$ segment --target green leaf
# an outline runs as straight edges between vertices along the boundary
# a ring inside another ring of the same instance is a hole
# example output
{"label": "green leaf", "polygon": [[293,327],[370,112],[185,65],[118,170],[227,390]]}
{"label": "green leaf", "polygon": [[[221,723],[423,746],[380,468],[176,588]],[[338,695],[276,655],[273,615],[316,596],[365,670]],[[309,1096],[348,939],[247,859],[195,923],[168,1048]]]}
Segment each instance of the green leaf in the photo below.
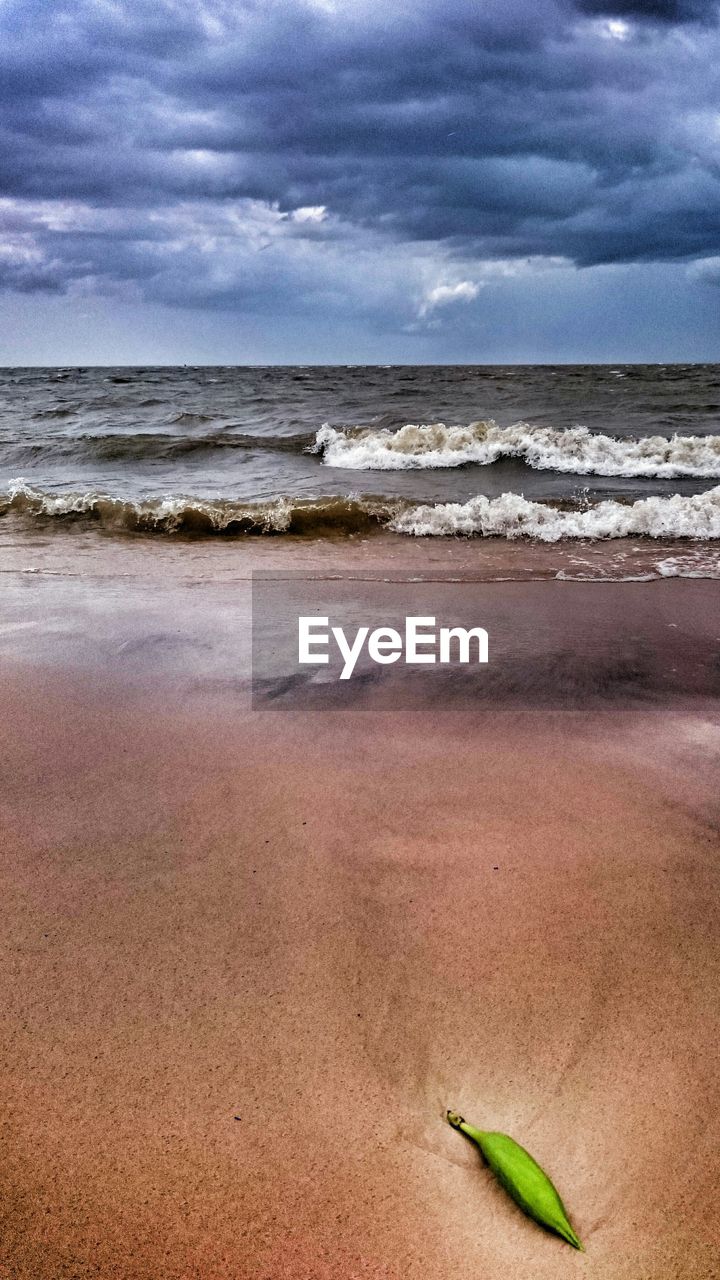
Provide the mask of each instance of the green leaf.
{"label": "green leaf", "polygon": [[579,1251],[584,1249],[572,1227],[561,1199],[552,1182],[530,1154],[510,1137],[502,1133],[481,1131],[466,1122],[456,1112],[448,1111],[447,1118],[449,1123],[477,1144],[486,1162],[505,1189],[524,1212],[542,1226],[558,1235]]}

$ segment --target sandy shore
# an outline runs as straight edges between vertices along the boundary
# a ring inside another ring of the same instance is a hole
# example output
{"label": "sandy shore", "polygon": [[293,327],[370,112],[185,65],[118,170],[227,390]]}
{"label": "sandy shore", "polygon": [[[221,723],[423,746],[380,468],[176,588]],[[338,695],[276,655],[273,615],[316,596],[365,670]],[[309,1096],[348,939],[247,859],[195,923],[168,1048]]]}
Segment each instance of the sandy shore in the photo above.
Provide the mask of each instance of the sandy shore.
{"label": "sandy shore", "polygon": [[[720,735],[717,699],[696,690],[588,705],[458,705],[387,711],[250,710],[246,694],[224,679],[132,679],[127,667],[68,661],[75,633],[69,620],[57,661],[5,651],[0,686],[0,807],[5,963],[2,987],[3,1159],[0,1165],[1,1277],[197,1280],[440,1280],[589,1277],[601,1280],[710,1280],[720,1267],[716,1196],[720,1165],[717,1050],[720,1004],[718,920]],[[449,1105],[480,1125],[513,1133],[552,1173],[588,1251],[580,1256],[529,1223],[495,1186],[472,1150],[442,1119]],[[602,587],[616,613],[648,618],[646,591],[673,593],[682,582]],[[688,583],[706,603],[707,641],[717,616],[717,583]],[[136,631],[143,611],[129,595],[111,606]]]}

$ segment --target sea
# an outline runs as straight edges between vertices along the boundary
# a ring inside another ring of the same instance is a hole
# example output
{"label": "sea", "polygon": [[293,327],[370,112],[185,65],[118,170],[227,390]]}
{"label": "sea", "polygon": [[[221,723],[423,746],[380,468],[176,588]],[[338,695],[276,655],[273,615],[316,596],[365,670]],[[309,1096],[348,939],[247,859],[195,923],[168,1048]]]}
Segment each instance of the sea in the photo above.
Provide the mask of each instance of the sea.
{"label": "sea", "polygon": [[332,538],[389,533],[414,538],[520,538],[543,542],[624,538],[704,541],[720,540],[720,365],[714,364],[555,366],[426,366],[11,368],[0,369],[0,518],[16,530],[92,525],[115,537],[244,538],[257,535]]}

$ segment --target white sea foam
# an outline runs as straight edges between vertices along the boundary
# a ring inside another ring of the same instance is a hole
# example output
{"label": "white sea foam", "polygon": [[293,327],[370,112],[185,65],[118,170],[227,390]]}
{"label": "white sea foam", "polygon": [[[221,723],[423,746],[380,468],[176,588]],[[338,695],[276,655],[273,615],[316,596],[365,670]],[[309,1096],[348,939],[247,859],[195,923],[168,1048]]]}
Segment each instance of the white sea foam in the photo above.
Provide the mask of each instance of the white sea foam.
{"label": "white sea foam", "polygon": [[466,426],[447,426],[442,423],[408,424],[399,429],[339,431],[326,424],[317,432],[314,450],[321,453],[326,466],[357,470],[398,470],[448,468],[471,464],[489,465],[503,458],[517,458],[534,469],[580,474],[656,478],[701,477],[720,478],[720,436],[696,437],[692,436],[617,438],[592,432],[582,425],[563,430],[520,423],[502,429],[494,421],[478,421]]}
{"label": "white sea foam", "polygon": [[667,557],[657,562],[655,567],[658,575],[664,578],[678,577],[695,578],[711,578],[720,579],[720,554],[706,554],[692,558],[684,557]]}
{"label": "white sea foam", "polygon": [[478,496],[464,503],[447,503],[415,506],[396,515],[389,525],[396,532],[422,536],[474,535],[513,538],[526,536],[550,543],[565,539],[602,539],[641,536],[659,538],[720,539],[720,485],[702,494],[690,496],[650,497],[627,504],[609,500],[584,508],[562,510],[548,504],[530,501],[519,495],[508,493],[494,499]]}
{"label": "white sea foam", "polygon": [[594,505],[561,508],[548,502],[534,502],[511,492],[492,499],[480,495],[464,503],[417,504],[392,498],[346,495],[301,499],[280,497],[252,502],[184,495],[169,495],[133,500],[95,491],[47,493],[21,480],[14,480],[0,499],[0,516],[12,514],[66,523],[77,521],[99,525],[109,531],[166,534],[296,534],[330,537],[384,528],[414,536],[492,536],[509,538],[529,537],[552,543],[565,539],[605,539],[629,537],[705,540],[720,540],[720,485],[694,496],[650,497],[629,503],[607,500]]}

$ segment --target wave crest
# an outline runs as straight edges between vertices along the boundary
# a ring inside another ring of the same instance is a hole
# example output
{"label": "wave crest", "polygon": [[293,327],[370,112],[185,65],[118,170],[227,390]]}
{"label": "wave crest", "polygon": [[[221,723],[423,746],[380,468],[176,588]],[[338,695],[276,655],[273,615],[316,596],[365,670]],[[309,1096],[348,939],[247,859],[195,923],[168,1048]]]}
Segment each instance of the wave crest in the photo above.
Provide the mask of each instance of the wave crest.
{"label": "wave crest", "polygon": [[399,470],[445,468],[469,465],[489,465],[504,458],[518,458],[533,469],[568,473],[669,479],[683,477],[720,478],[720,436],[697,437],[676,435],[672,437],[620,438],[595,433],[582,426],[565,429],[532,426],[522,421],[504,429],[491,420],[474,422],[467,426],[447,426],[443,423],[407,424],[396,431],[365,429],[343,432],[325,423],[316,434],[313,450],[321,454],[325,465],[351,470]]}
{"label": "wave crest", "polygon": [[528,537],[545,542],[556,542],[562,539],[610,539],[628,537],[705,540],[720,538],[720,485],[704,493],[690,496],[650,497],[629,503],[607,500],[585,508],[562,509],[547,503],[529,501],[520,495],[508,493],[494,499],[478,496],[464,503],[446,503],[416,506],[393,517],[389,525],[395,532],[420,536],[497,536],[511,539]]}
{"label": "wave crest", "polygon": [[311,433],[297,433],[293,435],[267,436],[244,434],[225,430],[194,436],[159,431],[88,433],[48,438],[38,441],[25,441],[14,444],[4,451],[18,465],[38,457],[85,460],[89,457],[100,461],[166,461],[184,458],[189,455],[223,451],[303,453],[315,438]]}
{"label": "wave crest", "polygon": [[417,504],[406,500],[354,495],[299,499],[283,497],[254,502],[180,495],[130,500],[96,492],[50,494],[19,480],[11,482],[5,498],[0,497],[0,516],[11,514],[62,523],[92,523],[117,533],[212,535],[290,534],[321,538],[385,530],[415,536],[465,536],[515,538],[526,537],[549,543],[566,539],[613,539],[627,537],[704,540],[720,539],[720,485],[698,495],[642,498],[632,503],[610,500],[584,506],[531,501],[511,492],[492,499],[479,495],[464,503]]}
{"label": "wave crest", "polygon": [[400,507],[396,501],[348,496],[317,499],[291,499],[284,497],[255,502],[241,502],[230,499],[176,495],[131,501],[95,491],[54,494],[37,489],[20,479],[11,482],[5,498],[0,498],[0,516],[11,513],[67,523],[93,523],[114,532],[123,533],[213,535],[269,534],[326,535],[364,532],[388,523]]}

